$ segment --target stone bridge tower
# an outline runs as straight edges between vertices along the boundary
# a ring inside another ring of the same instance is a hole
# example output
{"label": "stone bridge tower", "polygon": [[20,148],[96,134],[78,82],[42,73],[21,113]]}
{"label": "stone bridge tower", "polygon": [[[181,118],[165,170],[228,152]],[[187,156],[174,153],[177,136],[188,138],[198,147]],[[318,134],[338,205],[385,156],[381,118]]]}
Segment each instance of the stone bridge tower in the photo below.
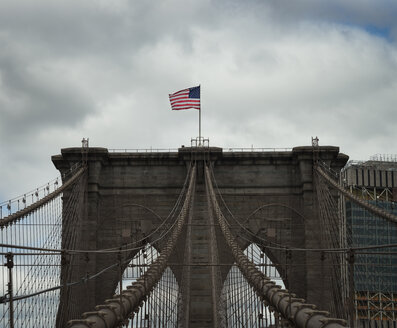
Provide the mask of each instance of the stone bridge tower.
{"label": "stone bridge tower", "polygon": [[[171,210],[183,186],[190,162],[196,161],[198,169],[195,208],[201,208],[202,217],[193,215],[193,220],[207,222],[205,209],[198,199],[204,189],[204,161],[212,165],[218,191],[224,199],[224,207],[231,211],[243,226],[260,241],[266,238],[269,246],[285,245],[302,248],[323,248],[319,231],[320,227],[317,212],[317,203],[313,180],[313,162],[319,158],[338,172],[346,164],[348,157],[340,153],[338,147],[325,146],[320,147],[296,147],[289,151],[247,152],[229,151],[214,147],[184,147],[175,152],[150,152],[146,153],[110,152],[104,148],[89,148],[87,156],[88,170],[87,192],[85,196],[85,211],[81,225],[75,228],[81,230],[76,248],[90,250],[111,248],[128,241],[131,236],[144,236],[149,234]],[[289,290],[324,309],[330,304],[329,279],[324,259],[317,253],[304,252],[291,254],[270,247],[263,249],[267,256],[275,263]],[[113,294],[119,278],[117,272],[110,271],[100,279],[96,279],[75,292],[74,298],[80,298],[80,313],[91,310]],[[87,272],[96,272],[113,261],[112,255],[103,256],[91,254],[87,257],[82,254],[77,260],[73,273],[74,277],[81,277]],[[63,148],[60,155],[52,156],[52,162],[63,173],[82,159],[82,148]],[[227,264],[233,263],[232,255],[217,232],[217,259],[223,265],[222,277],[226,277],[228,269]],[[196,298],[193,302],[197,302],[197,313],[191,313],[191,320],[207,320],[205,303]],[[212,289],[209,284],[191,283],[191,296],[196,292],[205,297],[205,288]],[[195,247],[194,243],[210,230],[204,228],[195,230],[190,246]],[[186,242],[186,232],[180,242],[179,248],[184,249]],[[177,279],[181,279],[181,269],[173,268]],[[206,272],[197,273],[198,281],[206,278]],[[235,233],[239,235],[241,227],[236,225]],[[200,251],[207,252],[204,244]]]}

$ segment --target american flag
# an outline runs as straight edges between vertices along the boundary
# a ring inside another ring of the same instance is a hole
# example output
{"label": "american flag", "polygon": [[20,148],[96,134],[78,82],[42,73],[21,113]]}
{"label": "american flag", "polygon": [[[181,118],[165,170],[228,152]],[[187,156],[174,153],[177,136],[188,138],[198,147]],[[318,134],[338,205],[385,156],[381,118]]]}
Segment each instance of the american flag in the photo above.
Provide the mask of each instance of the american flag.
{"label": "american flag", "polygon": [[189,88],[187,89],[181,90],[172,94],[169,94],[169,97],[171,105],[172,110],[183,110],[187,109],[192,108],[200,110],[200,86],[196,86],[196,87]]}

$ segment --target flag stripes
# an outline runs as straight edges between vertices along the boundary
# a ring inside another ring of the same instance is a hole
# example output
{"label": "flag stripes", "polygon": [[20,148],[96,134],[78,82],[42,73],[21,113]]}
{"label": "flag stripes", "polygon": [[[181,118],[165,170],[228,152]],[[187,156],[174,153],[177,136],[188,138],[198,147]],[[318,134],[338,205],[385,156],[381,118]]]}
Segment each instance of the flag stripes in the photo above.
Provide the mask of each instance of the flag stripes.
{"label": "flag stripes", "polygon": [[169,97],[171,105],[172,110],[182,110],[189,109],[191,108],[200,110],[200,86],[191,88],[181,90],[172,94],[169,94]]}

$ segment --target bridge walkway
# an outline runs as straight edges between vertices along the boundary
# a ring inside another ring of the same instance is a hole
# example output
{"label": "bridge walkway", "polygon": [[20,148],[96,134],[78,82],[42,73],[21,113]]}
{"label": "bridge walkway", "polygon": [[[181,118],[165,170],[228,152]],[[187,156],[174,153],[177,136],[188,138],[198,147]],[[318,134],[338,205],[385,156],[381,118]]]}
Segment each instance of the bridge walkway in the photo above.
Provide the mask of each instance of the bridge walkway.
{"label": "bridge walkway", "polygon": [[211,234],[209,213],[207,198],[204,184],[196,184],[196,192],[194,197],[193,210],[190,226],[191,233],[190,246],[191,253],[190,286],[190,313],[189,315],[190,327],[213,327],[213,311],[214,307],[213,300],[213,292],[215,289],[213,285],[212,270],[210,266],[203,266],[211,262]]}

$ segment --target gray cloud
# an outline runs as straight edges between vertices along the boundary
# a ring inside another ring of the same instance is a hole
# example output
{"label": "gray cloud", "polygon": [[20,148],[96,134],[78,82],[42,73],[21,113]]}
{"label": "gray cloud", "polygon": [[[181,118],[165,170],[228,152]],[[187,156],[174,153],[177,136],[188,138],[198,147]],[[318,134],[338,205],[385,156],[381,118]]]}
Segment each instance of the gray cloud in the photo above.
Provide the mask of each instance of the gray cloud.
{"label": "gray cloud", "polygon": [[290,22],[294,23],[299,20],[314,21],[319,23],[324,22],[341,24],[345,24],[349,26],[357,26],[366,28],[366,30],[378,33],[383,31],[387,34],[397,27],[397,23],[395,19],[397,12],[397,5],[395,1],[385,0],[382,1],[360,0],[345,1],[341,0],[332,1],[320,0],[302,0],[298,1],[278,0],[261,3],[266,7],[270,7],[272,11],[272,16],[285,22]]}
{"label": "gray cloud", "polygon": [[396,152],[389,140],[397,138],[395,129],[397,93],[396,5],[391,1],[274,1],[187,1],[169,0],[158,3],[121,1],[114,3],[103,1],[78,2],[44,0],[32,1],[1,1],[0,6],[0,145],[2,150],[0,160],[3,176],[0,192],[1,200],[35,187],[56,175],[49,157],[63,147],[79,146],[82,136],[90,137],[91,145],[113,148],[176,148],[197,135],[197,111],[171,112],[167,93],[202,83],[203,131],[213,145],[224,147],[290,147],[309,143],[311,136],[319,135],[321,144],[335,144],[355,159],[364,159],[376,152]]}
{"label": "gray cloud", "polygon": [[0,133],[3,137],[10,136],[24,138],[29,134],[47,126],[75,126],[78,121],[89,113],[94,111],[92,102],[76,88],[60,78],[57,72],[49,70],[45,67],[34,67],[24,66],[27,63],[13,55],[7,56],[0,56],[1,89],[0,92],[0,112],[1,116],[0,125]]}

